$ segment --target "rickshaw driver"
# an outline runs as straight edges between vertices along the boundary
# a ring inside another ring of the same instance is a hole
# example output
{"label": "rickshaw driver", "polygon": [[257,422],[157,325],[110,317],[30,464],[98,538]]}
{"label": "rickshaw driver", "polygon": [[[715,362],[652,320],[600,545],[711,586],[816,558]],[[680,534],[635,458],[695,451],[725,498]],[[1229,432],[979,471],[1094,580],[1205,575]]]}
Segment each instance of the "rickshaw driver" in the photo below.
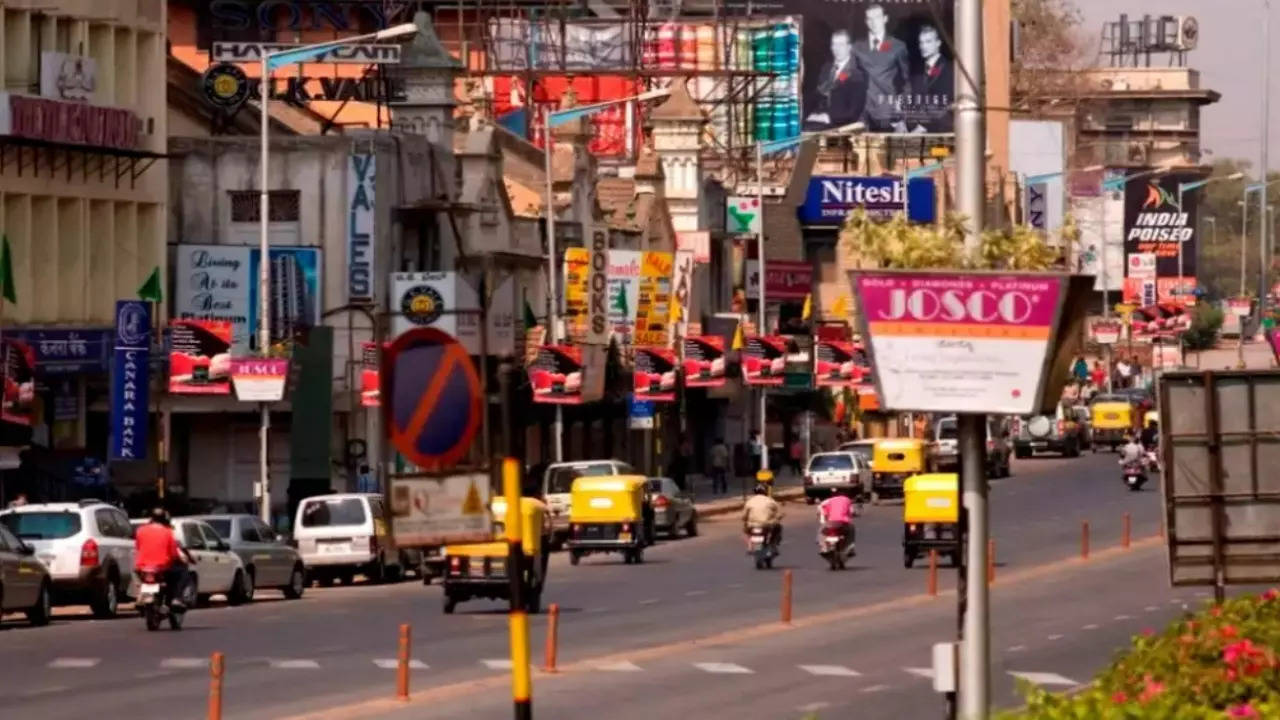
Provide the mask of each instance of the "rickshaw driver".
{"label": "rickshaw driver", "polygon": [[743,508],[744,534],[749,533],[752,526],[760,526],[765,528],[770,532],[772,541],[775,546],[780,545],[782,534],[781,522],[783,515],[780,504],[770,496],[768,487],[763,484],[757,484],[752,497],[747,500]]}

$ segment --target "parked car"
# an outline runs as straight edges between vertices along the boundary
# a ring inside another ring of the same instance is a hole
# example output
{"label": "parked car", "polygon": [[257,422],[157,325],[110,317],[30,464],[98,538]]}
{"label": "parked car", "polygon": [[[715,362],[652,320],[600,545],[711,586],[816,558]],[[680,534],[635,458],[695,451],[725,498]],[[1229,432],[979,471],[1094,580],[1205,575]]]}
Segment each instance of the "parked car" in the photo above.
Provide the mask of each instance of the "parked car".
{"label": "parked car", "polygon": [[210,525],[196,518],[178,518],[173,521],[173,529],[180,545],[192,554],[196,564],[189,569],[193,576],[198,602],[204,605],[212,595],[224,595],[229,604],[236,605],[252,602],[255,592],[254,581],[241,559]]}
{"label": "parked car", "polygon": [[838,450],[844,452],[852,452],[858,455],[867,462],[868,465],[872,465],[875,452],[876,440],[872,439],[870,440],[861,440],[846,442],[839,446]]}
{"label": "parked car", "polygon": [[1037,452],[1052,452],[1059,453],[1064,457],[1078,457],[1087,443],[1082,428],[1074,413],[1059,405],[1053,414],[1045,414],[1023,417],[1016,420],[1015,455],[1019,458],[1030,458]]}
{"label": "parked car", "polygon": [[1082,440],[1082,448],[1092,446],[1092,428],[1091,413],[1087,405],[1071,405],[1072,416],[1080,427],[1080,431]]}
{"label": "parked car", "polygon": [[132,527],[127,516],[122,510],[97,500],[83,500],[77,503],[46,503],[25,505],[0,512],[0,524],[21,541],[34,549],[36,558],[46,566],[51,578],[52,602],[57,605],[89,604],[95,616],[108,619],[117,615],[120,600],[128,595],[133,573],[135,553]]}
{"label": "parked car", "polygon": [[0,524],[0,619],[7,613],[24,612],[32,625],[41,626],[49,623],[52,611],[50,571],[35,557],[35,549],[17,538]]}
{"label": "parked car", "polygon": [[379,494],[357,493],[345,493],[309,497],[303,500],[297,508],[293,532],[293,538],[310,579],[329,586],[338,578],[345,584],[351,584],[357,571],[373,582],[385,582],[399,579],[406,568],[411,569],[407,555],[397,551],[386,527],[383,497]]}
{"label": "parked car", "polygon": [[816,453],[810,457],[804,476],[804,483],[806,502],[812,504],[820,498],[826,498],[841,490],[851,490],[858,498],[869,492],[872,486],[872,477],[871,464],[859,452],[847,451]]}
{"label": "parked car", "polygon": [[[987,426],[986,451],[986,471],[989,478],[1005,478],[1011,476],[1011,459],[1013,452],[1008,424],[1000,419],[988,417]],[[934,446],[930,459],[932,472],[959,472],[958,428],[956,416],[945,416],[935,423],[933,440]]]}
{"label": "parked car", "polygon": [[680,489],[672,478],[648,478],[646,489],[649,501],[654,511],[654,526],[657,531],[663,531],[673,538],[683,529],[689,537],[698,535],[696,512],[693,495]]}
{"label": "parked car", "polygon": [[547,505],[552,532],[550,545],[553,550],[561,547],[569,534],[569,516],[572,482],[579,477],[615,475],[634,475],[640,473],[627,463],[612,459],[554,463],[548,465],[542,475],[541,497]]}
{"label": "parked car", "polygon": [[306,570],[301,556],[297,550],[278,537],[272,529],[255,516],[247,514],[198,515],[192,519],[203,521],[214,530],[220,539],[230,545],[231,550],[239,556],[248,575],[250,589],[280,589],[286,598],[296,599],[301,597],[306,586]]}

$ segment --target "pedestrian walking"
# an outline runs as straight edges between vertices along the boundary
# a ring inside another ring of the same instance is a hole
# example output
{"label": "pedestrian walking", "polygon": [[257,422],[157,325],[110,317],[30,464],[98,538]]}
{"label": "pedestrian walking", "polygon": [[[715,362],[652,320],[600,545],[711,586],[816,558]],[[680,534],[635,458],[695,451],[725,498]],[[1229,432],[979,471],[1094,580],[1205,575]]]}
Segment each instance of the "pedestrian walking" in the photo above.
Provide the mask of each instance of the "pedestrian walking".
{"label": "pedestrian walking", "polygon": [[712,480],[712,494],[723,494],[728,492],[727,477],[729,462],[729,451],[722,438],[717,438],[710,450],[710,465]]}
{"label": "pedestrian walking", "polygon": [[789,462],[792,473],[798,477],[801,474],[805,448],[802,440],[797,438],[790,444],[790,453]]}

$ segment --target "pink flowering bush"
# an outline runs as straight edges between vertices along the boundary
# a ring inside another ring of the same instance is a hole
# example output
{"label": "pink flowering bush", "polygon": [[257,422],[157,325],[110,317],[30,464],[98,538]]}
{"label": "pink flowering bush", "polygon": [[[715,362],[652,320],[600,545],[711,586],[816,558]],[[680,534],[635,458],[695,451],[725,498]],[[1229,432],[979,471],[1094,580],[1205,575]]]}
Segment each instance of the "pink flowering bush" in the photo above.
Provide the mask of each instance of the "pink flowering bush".
{"label": "pink flowering bush", "polygon": [[1027,707],[1001,717],[1007,720],[1265,720],[1280,718],[1280,589],[1258,595],[1242,596],[1174,623],[1161,632],[1145,632],[1083,691],[1066,695],[1051,693],[1027,686]]}

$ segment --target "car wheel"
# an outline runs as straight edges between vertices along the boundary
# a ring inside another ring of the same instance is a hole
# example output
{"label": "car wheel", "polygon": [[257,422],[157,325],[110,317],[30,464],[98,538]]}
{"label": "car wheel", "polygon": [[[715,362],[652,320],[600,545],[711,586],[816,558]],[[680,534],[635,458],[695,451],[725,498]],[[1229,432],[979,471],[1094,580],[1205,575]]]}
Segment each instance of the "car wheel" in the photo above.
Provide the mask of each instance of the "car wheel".
{"label": "car wheel", "polygon": [[453,614],[457,604],[457,600],[452,596],[446,593],[443,597],[443,605],[442,607],[444,614]]}
{"label": "car wheel", "polygon": [[118,578],[112,570],[107,580],[99,590],[97,598],[91,604],[91,608],[94,615],[99,618],[114,618],[118,613],[119,594],[118,585]]}
{"label": "car wheel", "polygon": [[40,588],[39,594],[36,605],[26,611],[26,615],[32,626],[44,626],[49,624],[52,615],[51,596],[48,583],[44,581]]}
{"label": "car wheel", "polygon": [[904,567],[908,569],[912,568],[915,558],[915,553],[909,550],[904,550]]}
{"label": "car wheel", "polygon": [[698,535],[697,516],[695,511],[691,516],[689,521],[685,529],[688,537],[695,537]]}
{"label": "car wheel", "polygon": [[252,601],[254,590],[254,581],[251,572],[247,571],[237,571],[232,587],[227,596],[228,603],[232,605],[241,605]]}
{"label": "car wheel", "polygon": [[531,589],[526,596],[526,613],[535,615],[541,613],[541,589]]}
{"label": "car wheel", "polygon": [[812,505],[816,503],[816,498],[811,495],[806,495],[805,500],[807,505]]}
{"label": "car wheel", "polygon": [[307,583],[305,573],[302,566],[298,565],[293,568],[288,585],[283,590],[284,596],[288,599],[298,599],[302,597]]}

